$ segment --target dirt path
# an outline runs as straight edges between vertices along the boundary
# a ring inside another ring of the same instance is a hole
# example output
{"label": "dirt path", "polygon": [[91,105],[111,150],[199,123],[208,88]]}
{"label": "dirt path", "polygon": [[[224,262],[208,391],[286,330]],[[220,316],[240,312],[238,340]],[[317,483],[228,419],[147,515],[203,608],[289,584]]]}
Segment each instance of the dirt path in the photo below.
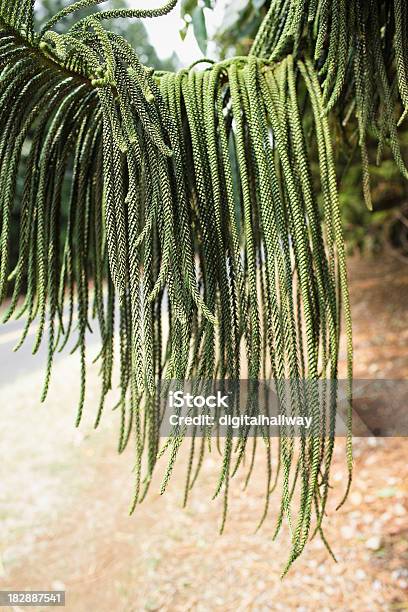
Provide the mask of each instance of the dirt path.
{"label": "dirt path", "polygon": [[[87,420],[78,433],[73,427],[73,406],[77,392],[77,362],[71,357],[57,365],[49,398],[45,406],[38,403],[42,379],[36,374],[1,389],[2,456],[0,485],[1,539],[0,589],[66,589],[68,611],[126,612],[144,610],[183,611],[310,610],[408,610],[408,447],[406,439],[355,440],[355,479],[349,501],[338,513],[333,510],[344,488],[344,450],[339,442],[333,468],[334,490],[326,523],[326,533],[339,561],[335,565],[318,539],[313,540],[283,582],[278,579],[288,553],[286,532],[277,542],[272,542],[273,517],[254,535],[254,530],[263,508],[264,472],[259,469],[246,492],[242,491],[243,476],[232,490],[229,518],[224,536],[218,536],[220,501],[211,502],[218,465],[211,456],[206,460],[199,486],[193,491],[187,510],[180,508],[185,469],[181,460],[167,493],[162,497],[157,494],[159,479],[152,486],[151,493],[132,518],[127,515],[132,489],[132,448],[119,457],[115,452],[117,413],[107,412],[98,433],[92,431],[91,414],[97,391],[96,370],[90,375]],[[352,293],[355,327],[356,377],[408,377],[407,341],[408,337],[408,270],[402,282],[398,263],[376,264],[352,262]]]}

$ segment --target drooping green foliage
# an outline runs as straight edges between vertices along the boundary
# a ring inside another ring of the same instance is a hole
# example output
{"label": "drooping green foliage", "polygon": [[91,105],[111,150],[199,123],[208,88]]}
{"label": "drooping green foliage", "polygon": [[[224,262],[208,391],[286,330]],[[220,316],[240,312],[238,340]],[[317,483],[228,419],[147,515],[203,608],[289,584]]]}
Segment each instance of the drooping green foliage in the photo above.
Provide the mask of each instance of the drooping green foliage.
{"label": "drooping green foliage", "polygon": [[407,119],[408,105],[408,11],[406,3],[398,0],[272,0],[269,10],[259,30],[251,51],[254,55],[276,61],[291,53],[300,58],[306,54],[313,58],[323,90],[325,113],[335,108],[345,125],[354,113],[358,122],[359,144],[362,160],[364,196],[368,207],[372,208],[370,188],[368,137],[373,136],[378,140],[377,163],[381,160],[385,145],[390,147],[396,164],[404,178],[408,178],[408,172],[401,154],[398,127]]}
{"label": "drooping green foliage", "polygon": [[[101,398],[96,417],[98,425],[113,378],[114,353],[118,336],[121,423],[119,451],[134,439],[136,485],[132,509],[145,497],[158,459],[166,452],[169,458],[161,492],[166,489],[182,439],[180,431],[160,449],[160,406],[156,390],[159,380],[214,379],[336,380],[338,373],[340,323],[343,316],[347,330],[348,373],[351,378],[351,326],[346,267],[333,153],[324,97],[311,59],[288,56],[275,63],[254,55],[189,67],[176,74],[147,69],[124,38],[103,28],[104,20],[119,17],[153,17],[165,14],[177,3],[173,0],[160,9],[102,11],[78,20],[62,34],[52,28],[67,15],[101,2],[82,0],[67,7],[36,32],[33,26],[33,2],[0,1],[0,97],[1,221],[0,302],[11,283],[14,291],[4,319],[24,315],[27,322],[20,346],[32,325],[37,325],[34,353],[47,336],[48,360],[43,397],[47,394],[54,355],[74,336],[81,363],[81,387],[77,423],[81,421],[85,396],[87,335],[96,324],[101,336]],[[303,549],[310,534],[312,515],[321,534],[330,480],[336,398],[334,393],[328,401],[330,428],[308,437],[280,436],[277,466],[271,465],[274,455],[273,440],[264,440],[266,463],[266,501],[262,522],[267,515],[273,480],[282,484],[276,535],[285,517],[291,527],[292,549],[287,569]],[[235,442],[228,436],[221,444],[221,472],[215,495],[224,490],[224,526],[230,480],[244,465],[243,457],[251,442],[244,434]],[[10,219],[14,206],[21,206],[18,263],[9,270]],[[208,441],[203,435],[200,451],[192,443],[184,499],[196,480]],[[67,176],[70,182],[68,227],[62,243],[60,230],[62,189]],[[318,397],[308,397],[311,413],[320,421]],[[23,171],[24,185],[20,201],[16,201],[16,179]],[[317,151],[319,166],[310,165],[310,151]],[[24,168],[21,163],[22,149],[30,145]],[[351,472],[350,439],[347,455]]]}

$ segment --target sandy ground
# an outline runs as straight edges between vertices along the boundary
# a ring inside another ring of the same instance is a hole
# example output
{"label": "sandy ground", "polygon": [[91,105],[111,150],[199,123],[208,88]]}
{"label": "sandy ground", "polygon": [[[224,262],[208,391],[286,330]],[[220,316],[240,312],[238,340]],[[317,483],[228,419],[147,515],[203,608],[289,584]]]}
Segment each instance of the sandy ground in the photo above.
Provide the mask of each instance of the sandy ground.
{"label": "sandy ground", "polygon": [[[185,469],[181,458],[166,495],[158,495],[159,479],[152,486],[151,493],[131,518],[127,515],[132,493],[132,447],[120,456],[115,453],[119,415],[108,410],[98,431],[92,431],[93,406],[99,393],[96,368],[90,370],[86,418],[79,431],[74,428],[78,373],[77,357],[73,356],[57,363],[48,400],[43,406],[38,402],[43,376],[36,371],[0,388],[0,423],[2,430],[0,475],[0,589],[66,589],[66,609],[78,612],[126,612],[146,610],[181,611],[308,610],[408,610],[408,447],[406,439],[357,439],[354,444],[355,474],[351,496],[340,512],[333,511],[344,490],[345,467],[343,442],[339,441],[333,467],[333,491],[326,522],[326,533],[339,562],[331,560],[319,539],[314,539],[283,581],[279,577],[288,553],[286,531],[276,542],[272,542],[275,510],[272,503],[271,517],[257,533],[253,533],[263,508],[264,472],[257,469],[248,489],[243,492],[243,477],[239,478],[232,490],[229,517],[225,533],[218,536],[221,500],[211,501],[218,468],[217,458],[209,456],[186,510],[181,508]],[[351,267],[357,377],[408,378],[407,342],[408,338],[408,271],[395,262],[353,262]]]}

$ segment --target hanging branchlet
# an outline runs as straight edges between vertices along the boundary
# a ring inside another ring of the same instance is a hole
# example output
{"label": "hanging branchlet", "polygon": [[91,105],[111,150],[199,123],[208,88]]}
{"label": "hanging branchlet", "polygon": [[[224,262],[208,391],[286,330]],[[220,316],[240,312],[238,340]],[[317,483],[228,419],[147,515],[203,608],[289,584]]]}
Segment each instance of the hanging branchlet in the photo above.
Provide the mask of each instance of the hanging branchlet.
{"label": "hanging branchlet", "polygon": [[[48,355],[43,400],[48,392],[54,355],[68,345],[79,353],[81,369],[77,425],[81,421],[85,400],[87,338],[92,325],[100,330],[101,397],[94,426],[98,425],[113,381],[115,353],[119,364],[120,414],[119,452],[135,440],[135,489],[131,512],[146,495],[158,460],[168,457],[161,493],[167,488],[186,432],[180,426],[160,449],[161,406],[158,391],[164,380],[276,380],[281,412],[290,415],[305,393],[297,382],[287,394],[284,381],[337,379],[341,313],[347,325],[349,377],[352,363],[350,311],[333,153],[325,110],[328,96],[311,61],[281,56],[289,38],[295,42],[304,28],[302,2],[296,10],[287,3],[290,34],[276,31],[267,19],[254,47],[259,54],[189,68],[176,73],[157,73],[143,65],[126,40],[104,29],[101,21],[117,17],[154,17],[170,11],[176,0],[154,10],[95,12],[60,35],[51,30],[63,17],[99,2],[79,0],[56,14],[37,35],[33,30],[32,2],[15,3],[0,0],[0,125],[0,184],[0,298],[11,288],[12,298],[4,319],[25,315],[26,325],[19,347],[37,321],[36,351],[48,332]],[[267,464],[265,505],[259,523],[267,519],[271,489],[282,486],[275,536],[286,519],[292,532],[289,566],[301,553],[313,528],[322,533],[334,439],[336,393],[327,402],[328,415],[320,415],[316,390],[307,392],[308,406],[317,423],[329,417],[329,430],[322,424],[317,435],[295,439],[290,428],[284,428],[277,449],[276,472],[272,479],[272,441],[266,436],[252,446],[246,429],[234,442],[231,429],[218,447],[222,454],[220,474],[213,493],[225,496],[221,531],[226,523],[229,491],[235,476],[244,468],[244,456],[264,445]],[[185,502],[199,474],[211,433],[203,429],[201,446],[192,438],[184,496]],[[17,208],[20,216],[19,254],[13,271],[8,257],[12,213]],[[269,61],[271,39],[279,50],[279,64]],[[323,71],[334,89],[337,78],[330,63]],[[318,151],[320,172],[310,163],[312,152]],[[69,176],[69,198],[65,206],[62,193]],[[363,135],[371,110],[361,118]],[[21,195],[16,182],[19,176],[23,178]],[[306,99],[300,111],[299,90]],[[344,39],[343,24],[334,26]],[[20,294],[24,294],[23,306],[17,311]],[[313,121],[304,121],[304,108]]]}
{"label": "hanging branchlet", "polygon": [[401,139],[398,133],[398,127],[405,122],[408,112],[408,5],[401,0],[370,0],[363,2],[356,0],[273,0],[251,49],[253,55],[278,61],[290,52],[300,59],[313,57],[323,92],[324,110],[326,114],[335,109],[340,121],[347,122],[353,113],[356,117],[359,135],[358,142],[362,155],[363,192],[367,206],[371,209],[370,181],[368,139],[375,137],[379,143],[376,161],[380,163],[385,144],[389,147],[397,166],[404,177],[408,178],[407,166],[401,155]]}

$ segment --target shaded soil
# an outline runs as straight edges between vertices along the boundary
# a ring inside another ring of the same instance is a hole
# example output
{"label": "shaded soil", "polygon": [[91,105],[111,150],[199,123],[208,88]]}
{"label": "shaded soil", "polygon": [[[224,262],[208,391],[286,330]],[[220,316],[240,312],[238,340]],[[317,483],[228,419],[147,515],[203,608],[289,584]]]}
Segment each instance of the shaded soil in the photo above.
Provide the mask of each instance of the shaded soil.
{"label": "shaded soil", "polygon": [[[244,476],[240,476],[231,492],[230,513],[224,535],[218,536],[222,500],[211,501],[219,465],[215,457],[207,457],[197,488],[193,489],[187,509],[181,507],[186,461],[180,460],[165,496],[159,496],[160,474],[150,493],[131,518],[127,516],[132,493],[132,447],[120,456],[114,453],[118,415],[108,410],[98,432],[93,431],[90,413],[80,431],[74,430],[72,408],[78,389],[78,367],[74,356],[57,364],[49,397],[45,405],[38,404],[42,376],[33,374],[1,389],[2,456],[0,493],[1,533],[0,589],[66,589],[67,609],[74,612],[161,610],[165,611],[328,610],[408,610],[408,447],[406,438],[354,440],[355,469],[353,487],[347,503],[336,513],[335,507],[345,489],[345,450],[341,439],[337,445],[333,467],[333,493],[326,521],[326,535],[339,561],[335,564],[318,538],[314,539],[283,581],[279,578],[288,554],[287,534],[284,530],[277,542],[272,541],[276,511],[272,501],[271,516],[257,533],[253,532],[262,513],[265,478],[263,469],[256,470],[247,491],[243,491]],[[399,261],[351,261],[351,292],[354,318],[355,376],[363,378],[408,378],[408,271]],[[95,368],[90,374],[87,411],[91,413],[98,387]]]}

